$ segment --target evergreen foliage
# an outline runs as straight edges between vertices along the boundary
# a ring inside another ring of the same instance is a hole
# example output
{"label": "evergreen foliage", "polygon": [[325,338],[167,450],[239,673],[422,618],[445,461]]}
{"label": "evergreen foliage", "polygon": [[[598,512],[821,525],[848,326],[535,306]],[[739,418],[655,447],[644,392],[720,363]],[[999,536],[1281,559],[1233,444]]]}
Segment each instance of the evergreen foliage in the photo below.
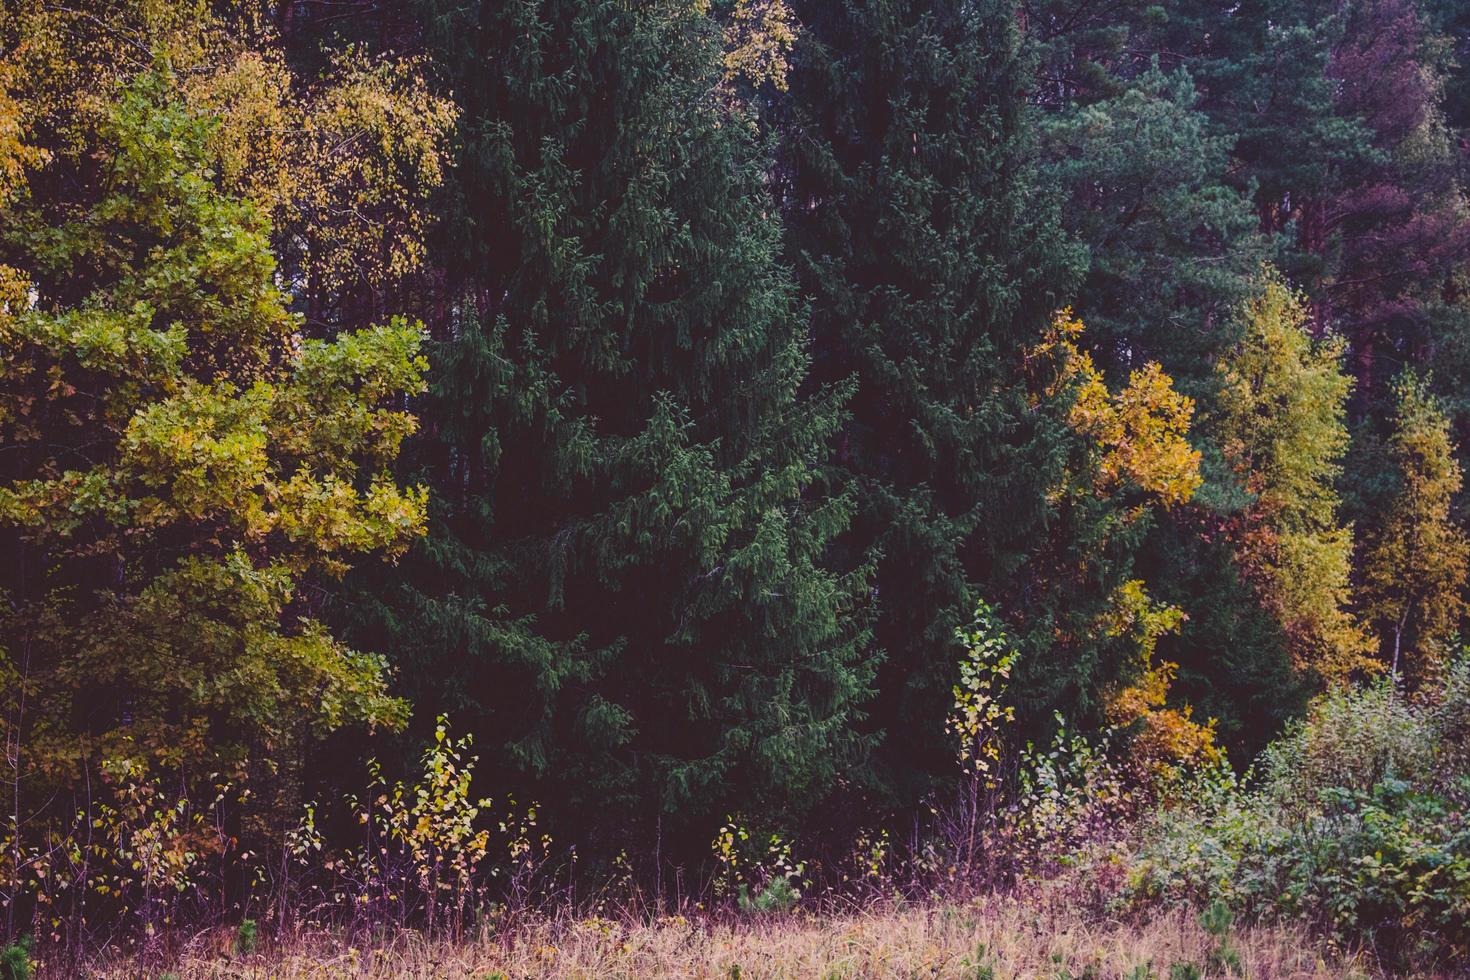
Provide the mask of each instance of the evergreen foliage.
{"label": "evergreen foliage", "polygon": [[1041,149],[1048,162],[1046,176],[1068,192],[1060,220],[1089,249],[1090,265],[1073,303],[1090,327],[1088,345],[1110,376],[1123,373],[1142,356],[1155,359],[1193,395],[1207,397],[1212,393],[1214,363],[1239,334],[1235,308],[1247,298],[1259,263],[1267,254],[1248,198],[1228,183],[1230,137],[1213,132],[1208,117],[1197,109],[1198,95],[1187,72],[1163,73],[1154,65],[1115,95],[1050,113],[1043,119]]}
{"label": "evergreen foliage", "polygon": [[[875,646],[882,654],[872,726],[884,732],[882,780],[909,800],[952,764],[943,729],[954,657],[951,638],[982,594],[997,599],[1020,594],[1025,555],[1048,521],[1047,489],[1062,478],[1067,430],[1058,413],[1033,410],[1023,372],[1026,352],[1040,341],[1075,275],[1079,253],[1057,233],[1052,205],[1027,162],[1026,70],[1008,4],[910,0],[792,4],[800,26],[786,93],[768,113],[778,142],[775,184],[786,223],[787,253],[812,304],[813,376],[821,384],[858,383],[850,420],[838,436],[831,483],[854,500],[856,512],[835,553],[848,569],[877,561]],[[1073,679],[1049,678],[1053,691]]]}
{"label": "evergreen foliage", "polygon": [[426,32],[464,108],[454,210],[443,253],[455,307],[434,347],[434,386],[416,459],[435,489],[429,542],[378,590],[361,635],[386,635],[421,709],[445,708],[476,733],[502,779],[557,805],[552,812],[572,839],[605,846],[702,847],[710,820],[732,807],[797,817],[831,791],[843,771],[860,771],[868,739],[857,731],[874,669],[863,617],[866,569],[860,562],[837,574],[821,565],[829,542],[848,525],[854,498],[820,491],[817,477],[851,389],[841,381],[804,387],[809,363],[801,304],[777,257],[780,229],[764,187],[763,155],[746,116],[724,96],[721,32],[694,4],[579,0],[485,6],[425,5]]}

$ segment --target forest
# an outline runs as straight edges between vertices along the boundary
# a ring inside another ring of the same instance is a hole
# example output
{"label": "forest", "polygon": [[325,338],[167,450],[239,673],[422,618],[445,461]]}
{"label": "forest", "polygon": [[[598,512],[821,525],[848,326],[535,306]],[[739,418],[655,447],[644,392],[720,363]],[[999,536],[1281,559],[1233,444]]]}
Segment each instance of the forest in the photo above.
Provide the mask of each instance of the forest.
{"label": "forest", "polygon": [[1470,193],[1470,2],[1429,0],[0,0],[0,977],[930,977],[1187,980],[1205,977],[1462,976],[1470,971]]}

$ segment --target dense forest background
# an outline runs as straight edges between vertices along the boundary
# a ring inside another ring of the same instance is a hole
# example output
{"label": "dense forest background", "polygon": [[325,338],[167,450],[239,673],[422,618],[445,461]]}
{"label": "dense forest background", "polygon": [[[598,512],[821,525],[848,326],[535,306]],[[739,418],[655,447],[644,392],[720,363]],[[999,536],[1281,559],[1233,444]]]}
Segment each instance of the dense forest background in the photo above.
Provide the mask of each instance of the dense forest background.
{"label": "dense forest background", "polygon": [[[1379,683],[1410,700],[1442,690],[1462,651],[1470,551],[1462,473],[1470,432],[1470,6],[1452,0],[486,0],[3,2],[0,24],[0,699],[7,931],[34,916],[36,854],[88,854],[74,820],[110,788],[112,821],[174,799],[204,800],[227,845],[213,851],[235,897],[249,892],[310,807],[409,771],[427,743],[477,757],[477,792],[533,804],[531,838],[593,876],[628,871],[651,889],[710,865],[745,827],[799,842],[815,865],[879,833],[915,839],[942,801],[994,791],[1025,744],[1108,736],[1140,789],[1223,759],[1241,770],[1320,694]],[[355,834],[354,817],[322,808],[312,831],[329,843]]]}

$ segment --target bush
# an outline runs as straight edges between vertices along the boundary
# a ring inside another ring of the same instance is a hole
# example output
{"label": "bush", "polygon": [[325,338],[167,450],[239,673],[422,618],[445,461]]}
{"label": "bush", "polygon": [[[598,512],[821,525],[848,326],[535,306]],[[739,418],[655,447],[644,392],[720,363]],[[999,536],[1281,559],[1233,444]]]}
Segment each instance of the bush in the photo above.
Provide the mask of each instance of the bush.
{"label": "bush", "polygon": [[257,947],[258,933],[257,922],[253,919],[246,918],[238,925],[234,944],[237,955],[247,956],[253,953]]}
{"label": "bush", "polygon": [[757,914],[787,911],[794,907],[800,899],[800,893],[787,877],[777,877],[772,879],[753,898],[749,893],[747,886],[741,884],[738,895],[738,905],[742,912]]}
{"label": "bush", "polygon": [[1182,789],[1179,805],[1157,815],[1147,828],[1130,876],[1129,898],[1207,904],[1218,900],[1230,909],[1257,918],[1302,918],[1340,942],[1371,944],[1391,960],[1422,961],[1470,954],[1470,788],[1459,731],[1468,713],[1464,664],[1449,670],[1442,688],[1413,703],[1386,684],[1328,695],[1315,704],[1307,720],[1267,751],[1256,775],[1239,780],[1224,769],[1199,774]]}
{"label": "bush", "polygon": [[1402,779],[1419,784],[1432,778],[1437,743],[1427,713],[1409,702],[1387,681],[1360,690],[1330,694],[1316,702],[1307,720],[1297,724],[1264,752],[1260,764],[1272,799],[1296,812],[1307,813],[1320,803],[1319,795],[1326,789],[1343,789],[1367,793],[1387,777]]}

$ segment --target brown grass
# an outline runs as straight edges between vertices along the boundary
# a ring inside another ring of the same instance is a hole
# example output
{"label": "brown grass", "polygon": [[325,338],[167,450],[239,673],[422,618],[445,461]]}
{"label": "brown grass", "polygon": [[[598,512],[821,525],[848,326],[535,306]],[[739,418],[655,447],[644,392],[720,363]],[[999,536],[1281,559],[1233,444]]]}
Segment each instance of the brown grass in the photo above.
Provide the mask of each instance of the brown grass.
{"label": "brown grass", "polygon": [[[797,978],[970,977],[1116,980],[1148,976],[1168,980],[1173,963],[1204,964],[1213,942],[1191,914],[1167,913],[1143,922],[1089,921],[1063,907],[992,897],[966,902],[879,909],[822,917],[794,914],[698,925],[676,916],[638,925],[603,919],[534,920],[519,927],[509,939],[439,943],[408,931],[374,945],[352,944],[328,933],[304,933],[241,959],[217,951],[229,945],[228,937],[218,931],[194,936],[175,963],[145,971],[127,959],[98,964],[85,975],[102,978],[156,978],[168,970],[183,980],[195,978],[395,978],[604,978],[687,977],[710,978]],[[1330,955],[1303,933],[1285,928],[1240,928],[1231,935],[1249,979],[1268,980],[1377,975],[1364,957]],[[1151,974],[1132,972],[1145,965]]]}

